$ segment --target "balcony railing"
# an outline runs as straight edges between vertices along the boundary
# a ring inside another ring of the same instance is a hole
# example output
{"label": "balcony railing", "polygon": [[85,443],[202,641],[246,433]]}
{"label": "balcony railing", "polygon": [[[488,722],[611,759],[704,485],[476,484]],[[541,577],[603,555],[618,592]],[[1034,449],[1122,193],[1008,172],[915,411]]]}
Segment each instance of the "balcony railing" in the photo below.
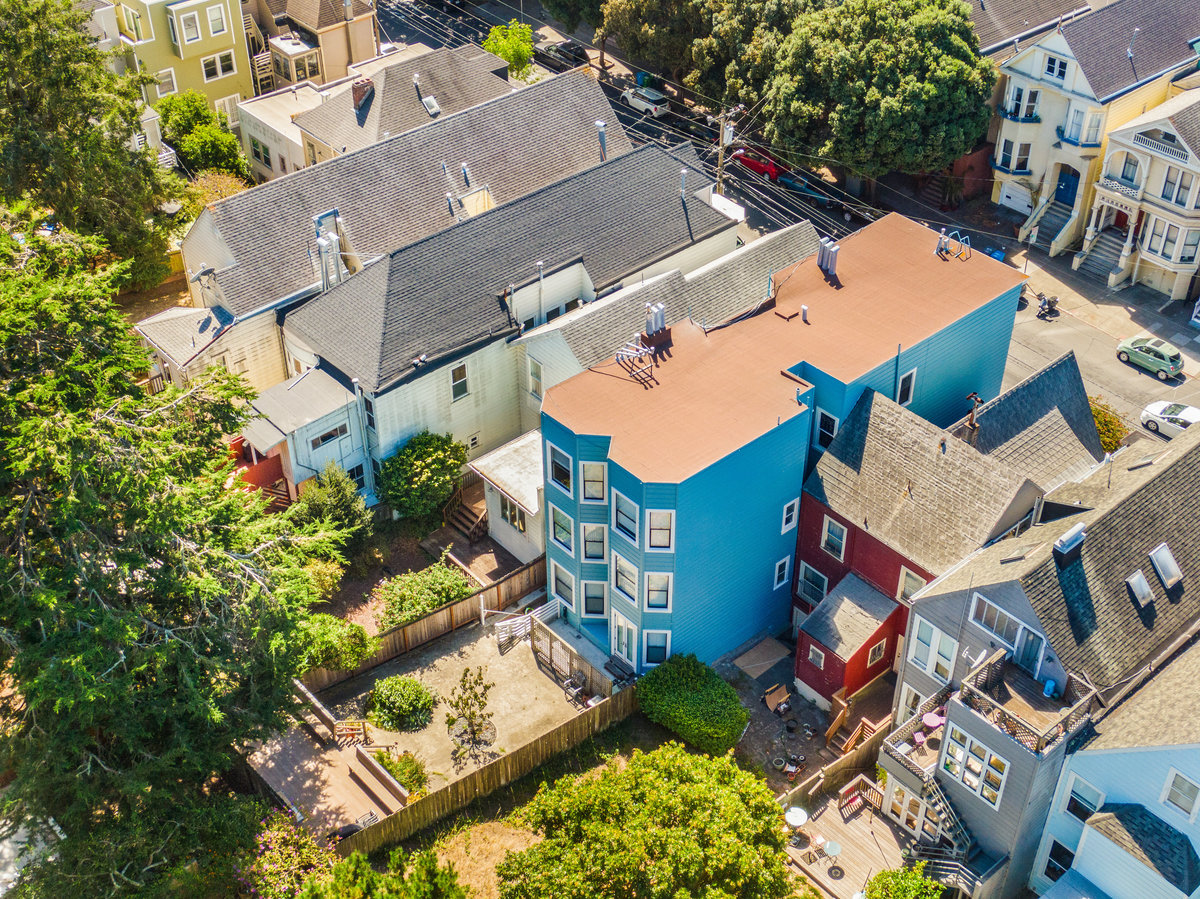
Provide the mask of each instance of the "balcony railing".
{"label": "balcony railing", "polygon": [[988,720],[999,729],[1033,752],[1040,753],[1052,747],[1065,736],[1073,732],[1088,718],[1096,692],[1094,688],[1073,676],[1068,676],[1061,700],[1067,707],[1041,728],[1027,721],[993,697],[992,693],[1004,684],[1008,651],[1001,648],[963,679],[959,696],[961,702]]}
{"label": "balcony railing", "polygon": [[1140,201],[1143,191],[1140,185],[1126,180],[1106,175],[1099,180],[1099,186],[1110,191],[1118,194],[1134,201]]}
{"label": "balcony railing", "polygon": [[991,167],[995,170],[1014,175],[1032,175],[1031,169],[1027,168],[1014,168],[1010,166],[1006,166],[993,159],[989,160]]}
{"label": "balcony railing", "polygon": [[[884,740],[883,747],[885,754],[895,760],[909,772],[924,781],[932,765],[924,768],[910,757],[914,744],[913,735],[923,728],[922,718],[926,713],[934,711],[945,704],[952,689],[948,685],[925,701],[917,710],[915,714],[890,733]],[[908,750],[901,749],[904,746],[910,746]],[[936,762],[936,755],[932,761]]]}
{"label": "balcony railing", "polygon": [[1157,140],[1141,133],[1135,133],[1132,139],[1133,143],[1172,159],[1186,163],[1189,159],[1189,154],[1187,150],[1172,144]]}
{"label": "balcony railing", "polygon": [[1001,116],[1006,119],[1018,123],[1040,123],[1041,119],[1040,115],[1035,113],[1028,115],[1021,115],[1020,110],[1006,109],[1001,107],[999,111]]}
{"label": "balcony railing", "polygon": [[1056,126],[1056,132],[1059,139],[1074,146],[1081,147],[1094,148],[1102,146],[1099,141],[1091,142],[1082,140],[1081,136],[1071,137],[1065,130],[1063,126]]}

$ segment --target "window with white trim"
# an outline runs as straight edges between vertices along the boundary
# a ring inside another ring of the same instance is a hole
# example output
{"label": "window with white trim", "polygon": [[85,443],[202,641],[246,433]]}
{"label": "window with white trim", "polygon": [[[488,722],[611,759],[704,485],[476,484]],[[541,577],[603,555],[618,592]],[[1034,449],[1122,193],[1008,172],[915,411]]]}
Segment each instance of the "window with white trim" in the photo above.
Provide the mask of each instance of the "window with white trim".
{"label": "window with white trim", "polygon": [[971,617],[974,622],[982,628],[999,638],[1010,646],[1015,646],[1018,634],[1022,626],[1022,621],[1013,617],[985,598],[982,594],[976,593],[974,597],[974,602]]}
{"label": "window with white trim", "polygon": [[190,12],[179,15],[178,20],[184,43],[189,44],[200,40],[202,36],[200,28],[198,13],[194,12]]}
{"label": "window with white trim", "polygon": [[1065,811],[1083,823],[1101,807],[1103,799],[1102,793],[1077,775],[1073,775],[1072,785],[1065,806]]}
{"label": "window with white trim", "polygon": [[648,535],[647,550],[668,551],[674,550],[674,512],[669,510],[647,510],[647,531]]}
{"label": "window with white trim", "polygon": [[469,387],[467,369],[466,363],[455,366],[451,369],[451,379],[452,401],[456,401],[466,397],[469,393]]}
{"label": "window with white trim", "polygon": [[581,474],[583,486],[583,502],[605,502],[607,498],[606,475],[606,464],[602,462],[586,462],[581,462]]}
{"label": "window with white trim", "polygon": [[827,515],[824,520],[821,543],[822,548],[840,561],[844,561],[845,548],[847,533],[847,528]]}
{"label": "window with white trim", "polygon": [[667,572],[646,572],[646,598],[645,602],[647,611],[671,611],[672,574]]}
{"label": "window with white trim", "polygon": [[835,417],[822,409],[817,409],[817,424],[816,445],[823,449],[828,448],[836,436],[840,421]]}
{"label": "window with white trim", "polygon": [[614,489],[613,494],[613,527],[636,546],[638,542],[638,527],[639,509],[638,505]]}
{"label": "window with white trim", "polygon": [[612,565],[612,586],[625,597],[635,604],[638,602],[638,568],[614,551]]}
{"label": "window with white trim", "polygon": [[828,578],[807,563],[802,561],[799,582],[799,593],[802,598],[811,605],[816,606],[824,599],[828,589]]}
{"label": "window with white trim", "polygon": [[612,631],[612,652],[630,665],[636,667],[636,651],[637,629],[628,619],[618,613],[614,612],[610,616]]}
{"label": "window with white trim", "polygon": [[201,60],[205,81],[207,82],[236,73],[236,68],[233,51],[226,51],[219,54]]}
{"label": "window with white trim", "polygon": [[607,557],[607,549],[606,526],[602,524],[590,524],[586,523],[582,525],[584,548],[584,558],[588,560],[604,561]]}
{"label": "window with white trim", "polygon": [[569,496],[573,495],[572,488],[572,458],[556,447],[548,444],[549,472],[551,481]]}
{"label": "window with white trim", "polygon": [[1192,174],[1182,169],[1172,166],[1168,166],[1164,178],[1164,184],[1161,194],[1162,198],[1179,206],[1186,208],[1192,185],[1193,179]]}
{"label": "window with white trim", "polygon": [[529,356],[528,362],[529,372],[529,392],[536,398],[541,399],[543,395],[543,368],[541,363]]}
{"label": "window with white trim", "polygon": [[574,523],[572,518],[567,513],[555,506],[551,505],[551,534],[554,541],[567,552],[573,555],[573,547]]}
{"label": "window with white trim", "polygon": [[1089,116],[1087,130],[1084,142],[1090,144],[1098,143],[1101,124],[1101,115],[1097,113],[1093,113]]}
{"label": "window with white trim", "polygon": [[175,78],[174,69],[168,68],[157,73],[158,82],[156,88],[158,97],[160,98],[175,93],[177,89]]}
{"label": "window with white trim", "polygon": [[825,658],[824,652],[819,649],[814,645],[810,644],[808,655],[808,662],[814,667],[820,670],[823,670]]}
{"label": "window with white trim", "polygon": [[986,802],[994,807],[998,806],[1007,774],[1008,762],[981,743],[954,726],[949,726],[945,741],[945,749],[942,767],[945,772],[981,797]]}
{"label": "window with white trim", "polygon": [[897,390],[896,401],[898,405],[907,406],[912,402],[915,388],[915,380],[918,369],[913,369],[903,375],[900,379]]}
{"label": "window with white trim", "polygon": [[1067,60],[1048,55],[1046,61],[1045,72],[1046,76],[1058,80],[1064,80],[1067,68]]}
{"label": "window with white trim", "polygon": [[910,685],[905,684],[901,692],[900,711],[900,715],[899,720],[903,722],[908,720],[915,716],[920,707],[926,699]]}
{"label": "window with white trim", "polygon": [[1058,881],[1073,864],[1075,853],[1056,840],[1052,839],[1050,844],[1044,876],[1051,881]]}
{"label": "window with white trim", "polygon": [[1196,812],[1197,800],[1200,795],[1200,785],[1190,779],[1174,769],[1171,768],[1161,801],[1171,807],[1190,817]]}
{"label": "window with white trim", "polygon": [[1179,258],[1180,263],[1187,263],[1194,262],[1197,257],[1198,246],[1200,246],[1200,230],[1195,229],[1191,229],[1186,232]]}
{"label": "window with white trim", "polygon": [[524,510],[514,501],[501,492],[500,497],[500,513],[502,519],[515,529],[522,533],[526,532],[526,519]]}
{"label": "window with white trim", "polygon": [[670,647],[671,631],[648,630],[643,633],[644,647],[644,662],[646,666],[659,664],[667,659],[670,654]]}
{"label": "window with white trim", "polygon": [[222,34],[226,31],[225,14],[224,6],[219,5],[208,7],[207,11],[210,33],[213,37]]}
{"label": "window with white trim", "polygon": [[786,586],[789,580],[791,556],[787,556],[779,560],[776,564],[774,570],[774,579],[773,588],[776,589]]}
{"label": "window with white trim", "polygon": [[347,425],[343,423],[311,440],[311,448],[315,450],[347,434],[348,430]]}
{"label": "window with white trim", "polygon": [[574,596],[574,578],[565,568],[556,562],[552,564],[554,569],[553,588],[553,594],[573,610],[575,605]]}
{"label": "window with white trim", "polygon": [[781,534],[786,533],[797,526],[800,503],[799,498],[794,498],[784,505],[783,509]]}
{"label": "window with white trim", "polygon": [[876,664],[883,659],[885,653],[887,640],[885,638],[870,648],[866,665],[870,667]]}
{"label": "window with white trim", "polygon": [[583,607],[581,613],[584,617],[605,617],[607,613],[607,583],[602,581],[586,581],[582,583],[583,593]]}
{"label": "window with white trim", "polygon": [[908,600],[926,585],[926,580],[903,566],[901,566],[897,597],[904,600]]}
{"label": "window with white trim", "polygon": [[914,622],[908,656],[909,660],[918,668],[945,683],[950,680],[958,647],[957,641],[918,616],[914,616]]}

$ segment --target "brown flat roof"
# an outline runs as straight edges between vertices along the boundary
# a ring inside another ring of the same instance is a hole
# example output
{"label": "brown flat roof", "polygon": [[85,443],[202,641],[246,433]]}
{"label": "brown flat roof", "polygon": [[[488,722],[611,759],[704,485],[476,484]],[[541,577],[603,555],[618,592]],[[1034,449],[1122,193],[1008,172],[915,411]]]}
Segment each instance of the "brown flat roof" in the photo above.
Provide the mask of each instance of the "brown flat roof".
{"label": "brown flat roof", "polygon": [[[893,212],[840,242],[837,287],[827,280],[814,255],[775,273],[776,308],[708,333],[686,320],[672,326],[672,345],[658,356],[655,385],[635,381],[613,357],[547,391],[542,409],[576,434],[612,436],[609,458],[645,482],[678,483],[805,410],[795,395],[808,386],[780,372],[804,361],[846,384],[895,356],[897,344],[910,347],[974,311],[1024,280],[1023,274],[977,251],[966,259],[940,259],[935,253],[938,233]],[[808,305],[808,325],[800,321],[800,305]]]}

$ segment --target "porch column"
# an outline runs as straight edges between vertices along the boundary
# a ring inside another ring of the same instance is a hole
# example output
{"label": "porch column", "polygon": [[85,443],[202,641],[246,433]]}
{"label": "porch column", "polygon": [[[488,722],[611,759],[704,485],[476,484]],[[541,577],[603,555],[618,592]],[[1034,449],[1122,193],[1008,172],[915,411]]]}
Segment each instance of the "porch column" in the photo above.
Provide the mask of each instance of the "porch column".
{"label": "porch column", "polygon": [[1085,235],[1085,242],[1089,242],[1096,236],[1097,228],[1097,221],[1103,205],[1097,201],[1094,204],[1091,210]]}
{"label": "porch column", "polygon": [[1119,260],[1118,267],[1124,269],[1132,250],[1136,221],[1131,217],[1125,242],[1123,246]]}

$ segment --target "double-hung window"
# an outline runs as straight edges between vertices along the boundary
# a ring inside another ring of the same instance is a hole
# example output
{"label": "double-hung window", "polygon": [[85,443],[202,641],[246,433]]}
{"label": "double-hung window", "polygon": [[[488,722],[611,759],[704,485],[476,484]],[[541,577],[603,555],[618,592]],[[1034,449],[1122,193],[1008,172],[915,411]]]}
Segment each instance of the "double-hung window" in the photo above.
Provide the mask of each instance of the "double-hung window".
{"label": "double-hung window", "polygon": [[1102,803],[1102,798],[1100,792],[1078,776],[1074,776],[1065,809],[1067,813],[1084,822],[1099,809]]}
{"label": "double-hung window", "polygon": [[185,44],[195,42],[201,39],[202,35],[201,33],[198,14],[194,12],[179,15],[179,23]]}
{"label": "double-hung window", "polygon": [[1029,170],[1029,163],[1031,151],[1031,144],[1027,142],[1023,142],[1018,145],[1017,157],[1015,164],[1015,171],[1020,172],[1025,172]]}
{"label": "double-hung window", "polygon": [[207,9],[207,15],[209,23],[210,35],[215,36],[222,34],[226,31],[225,16],[224,7],[220,5],[212,6]]}
{"label": "double-hung window", "polygon": [[1044,876],[1051,881],[1058,881],[1072,865],[1075,853],[1056,840],[1051,839]]}
{"label": "double-hung window", "polygon": [[1200,785],[1181,773],[1172,769],[1169,775],[1162,799],[1167,805],[1190,817],[1194,814],[1196,810],[1198,797],[1200,797]]}
{"label": "double-hung window", "polygon": [[1009,116],[1016,119],[1020,116],[1022,104],[1024,97],[1024,88],[1020,86],[1014,86],[1011,91],[1008,109]]}
{"label": "double-hung window", "polygon": [[795,498],[786,503],[783,509],[781,534],[786,533],[797,526],[800,503],[799,498]]}
{"label": "double-hung window", "polygon": [[838,419],[824,410],[817,409],[817,427],[816,444],[823,449],[828,448],[836,436],[839,425]]}
{"label": "double-hung window", "polygon": [[1007,773],[1008,762],[994,753],[987,747],[954,726],[949,726],[945,741],[946,745],[942,768],[945,772],[981,797],[986,802],[994,807],[998,805]]}
{"label": "double-hung window", "polygon": [[908,600],[926,584],[925,580],[901,565],[901,572],[899,580],[898,598]]}
{"label": "double-hung window", "polygon": [[955,640],[918,616],[915,616],[911,642],[909,648],[909,660],[918,668],[944,682],[949,681],[951,677],[958,644]]}
{"label": "double-hung window", "polygon": [[500,494],[500,508],[501,518],[518,531],[522,533],[526,532],[526,520],[524,510],[515,502],[506,495]]}
{"label": "double-hung window", "polygon": [[1121,175],[1121,179],[1131,184],[1137,184],[1138,160],[1131,154],[1127,153],[1122,168]]}
{"label": "double-hung window", "polygon": [[573,555],[574,522],[567,513],[551,504],[552,535],[555,542],[567,552]]}
{"label": "double-hung window", "polygon": [[646,596],[645,603],[647,611],[671,611],[672,574],[665,572],[647,572],[646,577]]}
{"label": "double-hung window", "polygon": [[583,494],[582,499],[587,502],[603,502],[607,499],[606,476],[606,465],[602,462],[582,462],[581,471],[583,486]]}
{"label": "double-hung window", "polygon": [[1093,144],[1098,143],[1101,123],[1101,115],[1093,112],[1088,119],[1088,124],[1084,143]]}
{"label": "double-hung window", "polygon": [[1161,254],[1164,258],[1169,259],[1173,258],[1179,235],[1179,228],[1173,224],[1168,224],[1165,231],[1162,245]]}
{"label": "double-hung window", "polygon": [[348,476],[354,481],[357,489],[361,491],[365,486],[365,470],[364,465],[360,463],[347,471]]}
{"label": "double-hung window", "polygon": [[802,561],[799,584],[799,592],[802,599],[814,606],[820,603],[826,595],[828,587],[828,579],[816,569]]}
{"label": "double-hung window", "polygon": [[532,396],[541,399],[543,395],[543,368],[541,363],[531,357],[528,359],[529,369],[529,390]]}
{"label": "double-hung window", "polygon": [[670,652],[670,631],[644,631],[644,661],[646,665],[654,665],[665,661]]}
{"label": "double-hung window", "polygon": [[824,521],[821,545],[824,550],[839,560],[843,562],[846,546],[847,528],[827,515]]}
{"label": "double-hung window", "polygon": [[1165,220],[1155,217],[1152,228],[1147,233],[1144,245],[1148,250],[1157,254],[1161,251],[1163,233],[1165,229]]}
{"label": "double-hung window", "polygon": [[787,585],[789,578],[791,556],[780,559],[774,567],[774,572],[773,589],[778,589]]}
{"label": "double-hung window", "polygon": [[364,409],[366,422],[366,426],[373,431],[376,427],[373,403],[370,399],[364,398]]}
{"label": "double-hung window", "polygon": [[553,581],[553,591],[555,596],[561,600],[569,607],[573,609],[575,605],[574,594],[574,578],[565,568],[557,563],[553,563],[554,576]]}
{"label": "double-hung window", "polygon": [[1191,173],[1183,170],[1176,170],[1170,166],[1167,177],[1168,182],[1171,178],[1171,172],[1177,171],[1176,183],[1172,194],[1168,195],[1165,183],[1163,197],[1178,206],[1186,208],[1193,182],[1193,177]]}
{"label": "double-hung window", "polygon": [[636,545],[638,541],[638,526],[639,508],[636,503],[614,490],[613,495],[613,527],[625,537]]}
{"label": "double-hung window", "polygon": [[613,553],[612,576],[612,584],[614,588],[632,602],[636,604],[638,600],[638,572],[636,567],[617,553]]}
{"label": "double-hung window", "polygon": [[605,617],[607,613],[607,584],[602,581],[585,581],[582,586],[583,590],[583,603],[582,616],[587,617]]}
{"label": "double-hung window", "polygon": [[902,376],[899,381],[896,398],[897,405],[907,406],[911,403],[913,398],[915,385],[916,369],[913,369]]}
{"label": "double-hung window", "polygon": [[1002,169],[1007,171],[1011,169],[1013,152],[1013,141],[1009,139],[1002,140],[998,166]]}
{"label": "double-hung window", "polygon": [[1179,259],[1180,263],[1187,263],[1195,261],[1197,257],[1198,246],[1200,248],[1200,230],[1192,229],[1186,232]]}
{"label": "double-hung window", "polygon": [[1027,96],[1023,113],[1023,117],[1027,119],[1033,118],[1037,113],[1037,107],[1040,91],[1035,89],[1031,89]]}
{"label": "double-hung window", "polygon": [[584,559],[602,561],[607,558],[606,537],[606,526],[602,524],[586,524],[582,525],[584,548]]}
{"label": "double-hung window", "polygon": [[204,79],[207,82],[236,73],[233,51],[226,51],[217,55],[203,59],[202,64]]}
{"label": "double-hung window", "polygon": [[451,377],[452,401],[456,401],[466,397],[469,393],[467,367],[464,363],[451,368]]}
{"label": "double-hung window", "polygon": [[647,510],[647,546],[648,550],[669,551],[674,550],[674,512],[667,510]]}
{"label": "double-hung window", "polygon": [[1072,141],[1079,142],[1081,138],[1085,113],[1083,109],[1077,109],[1072,111],[1069,125],[1067,131],[1067,138]]}
{"label": "double-hung window", "polygon": [[571,457],[551,444],[548,451],[549,460],[550,480],[567,494],[572,496],[572,462]]}
{"label": "double-hung window", "polygon": [[158,73],[157,94],[159,98],[175,93],[177,89],[175,79],[174,69],[167,69]]}

